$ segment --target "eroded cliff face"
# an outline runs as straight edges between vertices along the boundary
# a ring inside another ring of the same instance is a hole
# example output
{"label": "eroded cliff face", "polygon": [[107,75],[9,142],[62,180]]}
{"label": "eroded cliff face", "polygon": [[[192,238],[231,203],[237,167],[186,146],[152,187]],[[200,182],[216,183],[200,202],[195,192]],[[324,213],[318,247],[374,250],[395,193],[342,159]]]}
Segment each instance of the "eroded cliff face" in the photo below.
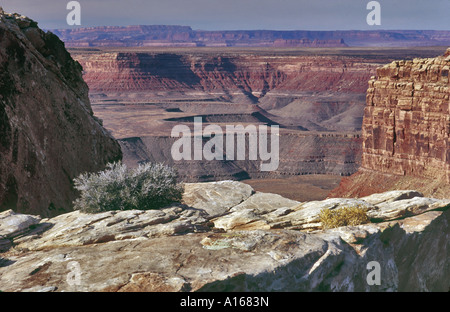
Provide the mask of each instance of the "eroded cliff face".
{"label": "eroded cliff face", "polygon": [[88,96],[88,87],[82,78],[82,68],[65,49],[63,44],[53,33],[45,33],[37,27],[37,23],[23,16],[0,12],[0,177],[0,210],[11,209],[18,211],[43,215],[54,215],[71,209],[71,204],[76,195],[72,185],[72,179],[82,172],[100,170],[107,162],[122,158],[120,146],[107,132],[93,115]]}
{"label": "eroded cliff face", "polygon": [[112,49],[103,51],[71,50],[72,54],[83,66],[84,78],[89,85],[93,101],[95,110],[105,121],[105,126],[113,131],[114,135],[121,140],[126,162],[131,166],[143,161],[165,161],[178,168],[182,179],[190,182],[226,179],[259,178],[269,176],[259,171],[259,163],[248,161],[221,162],[183,161],[178,163],[171,161],[170,148],[174,140],[170,138],[171,128],[180,123],[192,126],[192,116],[201,116],[204,123],[270,123],[280,125],[280,165],[274,175],[281,176],[312,174],[330,174],[347,176],[356,172],[360,164],[361,146],[360,133],[365,104],[367,81],[375,74],[377,68],[392,60],[387,52],[371,54],[367,51],[350,50],[345,52],[326,51],[316,52],[307,51],[236,49],[221,50],[213,49],[165,49],[153,51]]}
{"label": "eroded cliff face", "polygon": [[426,193],[441,196],[450,193],[450,147],[449,143],[450,127],[450,84],[449,80],[450,58],[450,48],[444,55],[435,58],[421,59],[415,59],[411,61],[396,61],[377,69],[377,78],[370,79],[367,94],[367,105],[364,112],[363,131],[363,149],[361,169],[354,177],[344,180],[340,188],[331,194],[337,196],[345,194],[350,195],[364,195],[370,192],[370,182],[376,184],[377,178],[381,184],[372,191],[408,186],[412,187],[417,186]]}
{"label": "eroded cliff face", "polygon": [[270,53],[234,52],[219,52],[209,53],[205,52],[155,53],[122,52],[100,53],[81,53],[73,51],[74,58],[80,62],[85,71],[84,77],[92,92],[106,92],[137,91],[194,90],[223,92],[225,97],[229,92],[240,91],[255,101],[267,93],[276,89],[282,91],[334,91],[360,93],[364,93],[367,87],[367,80],[375,73],[375,69],[381,65],[380,61],[360,58],[329,56],[279,55]]}
{"label": "eroded cliff face", "polygon": [[[125,162],[132,167],[141,161],[164,162],[177,168],[181,179],[191,182],[230,179],[263,178],[269,176],[282,176],[316,174],[350,175],[357,170],[360,160],[360,134],[367,81],[381,64],[379,59],[354,56],[318,55],[278,51],[230,50],[226,51],[197,49],[193,50],[141,52],[112,52],[104,53],[75,50],[71,53],[83,66],[85,79],[90,88],[95,110],[121,142]],[[170,137],[172,128],[178,124],[192,125],[194,116],[201,116],[204,123],[237,124],[276,124],[280,126],[280,164],[276,172],[260,172],[260,161],[173,161],[170,151],[175,139]]]}

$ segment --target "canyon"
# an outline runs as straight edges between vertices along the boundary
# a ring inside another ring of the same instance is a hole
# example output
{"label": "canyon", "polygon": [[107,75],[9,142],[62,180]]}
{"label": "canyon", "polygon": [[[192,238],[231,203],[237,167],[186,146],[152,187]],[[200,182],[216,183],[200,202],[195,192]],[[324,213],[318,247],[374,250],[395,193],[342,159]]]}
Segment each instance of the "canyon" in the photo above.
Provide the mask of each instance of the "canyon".
{"label": "canyon", "polygon": [[[220,51],[216,48],[135,48],[69,49],[70,53],[83,66],[85,79],[90,89],[90,97],[95,115],[102,119],[105,126],[121,144],[126,165],[133,166],[146,161],[163,162],[177,169],[183,182],[216,181],[225,179],[244,180],[256,187],[264,187],[262,181],[267,178],[274,185],[285,185],[287,180],[292,181],[290,188],[284,188],[282,195],[298,200],[325,198],[323,190],[314,198],[308,190],[300,187],[310,174],[328,181],[333,176],[335,183],[322,183],[329,191],[336,186],[342,176],[348,176],[356,172],[361,165],[362,139],[361,133],[368,82],[377,73],[377,69],[401,56],[412,58],[435,56],[446,48],[425,48],[371,49],[365,48],[291,49],[279,48],[275,49],[229,48]],[[276,125],[280,126],[279,137],[280,162],[276,171],[262,173],[259,160],[214,161],[172,160],[171,147],[177,139],[170,136],[173,127],[186,124],[193,132],[193,119],[201,116],[204,125]]]}
{"label": "canyon", "polygon": [[[450,50],[440,47],[408,49],[335,49],[253,50],[232,49],[219,53],[215,50],[120,51],[97,49],[74,49],[68,53],[58,38],[37,28],[36,22],[17,14],[8,14],[0,10],[0,242],[0,291],[5,292],[268,292],[449,291],[450,213],[449,184],[449,77]],[[101,170],[107,162],[121,159],[134,166],[145,160],[170,162],[170,131],[174,125],[184,125],[192,129],[192,121],[200,115],[206,124],[278,125],[280,129],[280,167],[268,176],[260,176],[259,163],[250,161],[177,163],[182,179],[222,181],[184,183],[181,201],[156,210],[106,211],[94,214],[70,210],[70,200],[74,198],[72,179],[81,172]],[[225,178],[262,180],[266,188],[277,189],[274,179],[289,176],[285,181],[306,175],[317,188],[325,186],[315,173],[340,176],[352,174],[334,192],[346,195],[317,200],[298,200],[254,189],[250,184]],[[367,218],[363,223],[326,228],[320,213],[349,207],[360,209]],[[370,283],[368,265],[378,263],[379,283]],[[403,61],[394,60],[398,54],[413,57]],[[391,179],[402,179],[404,184],[391,184]]]}
{"label": "canyon", "polygon": [[[121,144],[126,165],[133,166],[145,161],[163,162],[177,169],[181,180],[185,182],[214,181],[225,179],[247,179],[295,176],[309,174],[332,174],[338,177],[354,173],[359,165],[361,139],[359,135],[366,82],[380,64],[377,60],[343,59],[333,56],[303,56],[284,52],[235,50],[218,53],[214,50],[189,50],[184,51],[138,52],[98,52],[71,50],[72,55],[84,67],[84,79],[88,83],[94,111]],[[173,160],[170,149],[177,139],[170,137],[173,126],[186,125],[193,130],[193,117],[201,117],[205,127],[211,124],[222,125],[279,125],[280,163],[275,172],[261,172],[260,161],[240,160],[233,161]]]}
{"label": "canyon", "polygon": [[[128,48],[69,48],[70,55],[81,65],[84,82],[76,82],[82,90],[81,100],[91,118],[101,127],[102,135],[111,136],[118,140],[125,163],[131,167],[147,161],[162,162],[178,169],[180,180],[187,182],[216,181],[228,179],[245,181],[259,190],[269,191],[267,182],[282,195],[295,200],[321,200],[345,177],[356,173],[361,166],[364,140],[362,125],[366,103],[366,91],[372,87],[366,83],[379,73],[376,69],[399,58],[433,57],[446,50],[442,47],[404,48],[232,48],[220,49],[211,47],[193,48]],[[171,147],[177,139],[170,136],[173,126],[185,125],[193,129],[193,117],[201,117],[205,127],[211,124],[224,125],[279,125],[280,159],[278,169],[272,172],[260,171],[260,161],[243,160],[227,161],[225,149],[223,161],[172,160]],[[84,169],[69,169],[65,165],[65,173],[59,179],[68,185],[63,200],[44,200],[47,214],[57,214],[66,210],[74,196],[71,180]],[[21,199],[17,179],[4,174],[2,201],[5,207],[21,206],[24,212],[30,204],[29,200]],[[119,159],[116,146],[116,156],[108,155],[107,160]],[[339,190],[331,196],[348,196]],[[32,33],[27,23],[23,30]],[[371,185],[375,190],[379,183],[375,181]],[[430,196],[437,192],[423,190]],[[23,164],[29,169],[36,165]],[[422,190],[424,185],[414,184],[418,187]],[[89,87],[89,99],[85,98]],[[49,101],[44,97],[38,101]]]}

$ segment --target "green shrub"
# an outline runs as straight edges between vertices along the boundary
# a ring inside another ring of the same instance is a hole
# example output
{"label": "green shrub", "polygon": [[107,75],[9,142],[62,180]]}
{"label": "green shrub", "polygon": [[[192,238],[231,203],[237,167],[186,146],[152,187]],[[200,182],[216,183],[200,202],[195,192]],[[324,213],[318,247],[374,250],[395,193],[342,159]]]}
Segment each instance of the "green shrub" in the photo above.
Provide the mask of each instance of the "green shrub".
{"label": "green shrub", "polygon": [[181,201],[183,191],[183,187],[177,183],[177,175],[175,170],[162,164],[147,163],[139,166],[134,169],[129,169],[120,162],[108,164],[106,170],[96,173],[91,173],[81,174],[78,178],[74,179],[75,184],[75,188],[81,192],[80,196],[74,203],[74,208],[83,212],[94,213],[112,210],[124,210],[137,209],[141,210],[158,209],[175,202]]}
{"label": "green shrub", "polygon": [[368,223],[369,219],[364,208],[360,206],[354,207],[345,207],[333,210],[327,209],[323,209],[319,214],[319,219],[322,224],[322,228],[327,229],[334,228],[342,226],[353,226],[361,224]]}

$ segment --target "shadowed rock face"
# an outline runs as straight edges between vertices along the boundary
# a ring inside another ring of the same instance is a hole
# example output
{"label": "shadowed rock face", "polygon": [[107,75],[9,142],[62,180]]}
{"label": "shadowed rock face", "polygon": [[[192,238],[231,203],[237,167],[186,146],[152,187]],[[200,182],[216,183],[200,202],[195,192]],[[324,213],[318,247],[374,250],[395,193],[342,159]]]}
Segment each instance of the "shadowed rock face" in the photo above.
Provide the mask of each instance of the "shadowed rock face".
{"label": "shadowed rock face", "polygon": [[[104,212],[97,214],[87,214],[76,211],[45,219],[7,211],[0,214],[0,288],[5,291],[222,291],[448,291],[450,239],[449,241],[450,201],[424,197],[420,192],[409,190],[388,192],[358,199],[335,198],[322,201],[298,202],[274,194],[255,192],[247,185],[234,181],[186,184],[183,198],[184,204],[171,205],[160,210],[141,211],[137,210]],[[350,206],[363,206],[369,217],[378,222],[322,230],[318,215],[322,209],[337,209]],[[368,273],[367,264],[376,260],[380,266],[380,285],[369,285],[366,278]],[[79,279],[68,279],[75,274]]]}
{"label": "shadowed rock face", "polygon": [[[332,196],[353,195],[366,195],[371,191],[382,191],[391,188],[405,187],[418,189],[427,193],[442,197],[450,192],[450,147],[449,143],[450,131],[450,83],[449,79],[450,59],[450,48],[444,55],[435,58],[417,59],[410,61],[396,61],[377,69],[377,78],[369,81],[369,85],[363,123],[363,147],[362,162],[360,172],[342,182],[341,187],[334,191]],[[377,184],[377,180],[385,182],[374,189],[371,184]]]}
{"label": "shadowed rock face", "polygon": [[[247,159],[226,161],[227,149],[224,145],[224,160],[215,160],[211,161],[205,160],[173,160],[171,153],[171,147],[177,139],[173,138],[150,136],[123,139],[119,140],[124,154],[124,162],[129,166],[134,167],[141,162],[145,161],[158,162],[163,162],[177,169],[179,178],[185,182],[198,182],[217,181],[225,179],[241,180],[251,178],[281,177],[312,174],[331,174],[348,176],[356,171],[360,163],[360,150],[361,140],[358,134],[309,134],[286,134],[282,133],[279,139],[279,154],[280,160],[278,168],[273,171],[261,172],[261,162]],[[249,150],[248,138],[245,144],[245,150]],[[224,133],[224,143],[228,135]],[[208,141],[205,137],[204,143]]]}
{"label": "shadowed rock face", "polygon": [[121,155],[120,147],[93,115],[88,97],[88,88],[82,77],[81,66],[70,57],[63,44],[56,36],[50,33],[45,33],[37,27],[37,23],[23,16],[1,13],[0,18],[0,210],[11,209],[23,212],[45,215],[54,215],[71,209],[71,204],[76,195],[72,185],[72,179],[82,172],[100,170],[107,162],[120,159]]}

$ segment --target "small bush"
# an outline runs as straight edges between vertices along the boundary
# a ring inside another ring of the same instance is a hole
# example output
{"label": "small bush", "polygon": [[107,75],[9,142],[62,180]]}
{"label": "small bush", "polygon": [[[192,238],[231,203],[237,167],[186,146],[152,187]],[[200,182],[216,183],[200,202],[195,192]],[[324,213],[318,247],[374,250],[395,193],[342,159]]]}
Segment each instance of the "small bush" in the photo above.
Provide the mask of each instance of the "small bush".
{"label": "small bush", "polygon": [[369,218],[366,213],[363,207],[358,206],[356,207],[345,207],[333,210],[327,209],[323,209],[319,214],[319,218],[323,228],[326,229],[334,228],[342,226],[353,226],[363,224],[369,222]]}
{"label": "small bush", "polygon": [[134,169],[129,169],[120,162],[108,164],[106,170],[96,173],[88,174],[90,173],[82,174],[74,180],[75,184],[75,188],[81,192],[80,196],[74,203],[74,208],[81,211],[91,213],[95,213],[112,210],[124,210],[137,209],[141,210],[158,209],[175,202],[181,201],[183,191],[183,187],[177,183],[177,175],[175,170],[162,164],[147,163]]}

